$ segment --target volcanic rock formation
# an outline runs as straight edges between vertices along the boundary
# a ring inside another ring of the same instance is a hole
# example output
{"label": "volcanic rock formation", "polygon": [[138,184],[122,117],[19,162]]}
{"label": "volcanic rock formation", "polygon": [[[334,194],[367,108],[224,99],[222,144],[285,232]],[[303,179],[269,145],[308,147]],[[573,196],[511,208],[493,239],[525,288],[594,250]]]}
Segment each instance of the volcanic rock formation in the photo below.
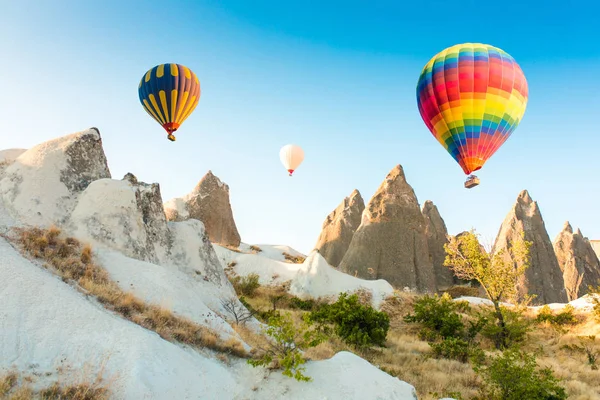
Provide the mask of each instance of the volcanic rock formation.
{"label": "volcanic rock formation", "polygon": [[[506,217],[500,229],[492,250],[493,254],[502,249],[508,249],[514,241],[521,240],[521,236],[524,232],[526,241],[532,242],[529,252],[530,265],[518,284],[518,292],[521,299],[525,294],[536,295],[532,303],[538,305],[559,302],[567,302],[567,296],[564,285],[563,275],[558,263],[552,244],[545,227],[539,207],[525,189],[519,195],[516,202]],[[514,261],[507,250],[505,256],[507,261]]]}
{"label": "volcanic rock formation", "polygon": [[237,247],[241,244],[241,239],[234,220],[229,197],[229,186],[224,183],[209,170],[207,174],[202,178],[192,192],[182,198],[176,198],[170,200],[164,204],[166,216],[169,221],[183,221],[189,219],[196,219],[202,221],[211,242],[223,245]]}
{"label": "volcanic rock formation", "polygon": [[398,164],[387,176],[367,205],[362,215],[361,224],[353,236],[351,243],[339,266],[341,271],[366,279],[384,279],[394,286],[421,292],[436,292],[435,275],[427,244],[426,223],[419,206],[417,198],[411,186],[407,183],[403,168]]}
{"label": "volcanic rock formation", "polygon": [[365,207],[364,202],[358,190],[355,189],[350,196],[346,197],[337,208],[328,215],[322,226],[322,230],[315,246],[315,248],[327,261],[331,266],[338,267],[349,246],[356,229],[360,226],[362,213]]}
{"label": "volcanic rock formation", "polygon": [[423,204],[422,211],[425,221],[425,232],[427,239],[430,258],[434,268],[437,286],[439,290],[444,290],[452,286],[455,282],[453,273],[449,268],[444,265],[446,254],[444,246],[448,241],[448,234],[446,226],[437,208],[432,201],[428,200]]}
{"label": "volcanic rock formation", "polygon": [[588,293],[588,285],[596,286],[600,281],[600,262],[588,239],[582,235],[579,229],[574,233],[570,224],[567,220],[563,229],[556,238],[553,243],[554,248],[560,268],[563,272],[563,277],[569,301],[574,300]]}

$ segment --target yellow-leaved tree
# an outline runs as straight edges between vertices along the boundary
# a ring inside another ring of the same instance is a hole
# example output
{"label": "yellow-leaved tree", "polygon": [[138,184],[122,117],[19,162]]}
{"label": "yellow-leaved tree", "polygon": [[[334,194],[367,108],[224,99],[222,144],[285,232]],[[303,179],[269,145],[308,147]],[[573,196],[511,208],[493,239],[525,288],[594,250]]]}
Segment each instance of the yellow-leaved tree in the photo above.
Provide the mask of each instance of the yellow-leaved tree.
{"label": "yellow-leaved tree", "polygon": [[499,332],[496,348],[507,348],[508,329],[500,305],[501,300],[515,304],[518,303],[518,281],[529,266],[529,249],[532,243],[525,240],[523,232],[521,239],[513,241],[507,248],[511,257],[506,257],[506,249],[494,253],[486,251],[481,245],[474,229],[457,237],[450,237],[449,242],[444,245],[446,256],[444,265],[450,268],[459,279],[468,280],[476,280],[481,286],[493,304]]}

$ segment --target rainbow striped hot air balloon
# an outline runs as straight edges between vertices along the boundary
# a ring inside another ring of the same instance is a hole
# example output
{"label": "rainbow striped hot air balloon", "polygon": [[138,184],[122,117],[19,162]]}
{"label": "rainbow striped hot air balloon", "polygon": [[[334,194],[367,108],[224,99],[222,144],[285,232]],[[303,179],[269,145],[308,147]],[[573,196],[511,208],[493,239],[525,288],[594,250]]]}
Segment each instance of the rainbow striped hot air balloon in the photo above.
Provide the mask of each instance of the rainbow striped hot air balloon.
{"label": "rainbow striped hot air balloon", "polygon": [[182,65],[171,63],[158,65],[147,71],[139,83],[139,99],[147,113],[153,118],[166,130],[169,140],[176,141],[173,134],[195,109],[200,99],[200,85],[198,77],[188,68]]}
{"label": "rainbow striped hot air balloon", "polygon": [[[482,168],[484,164],[508,138],[519,124],[524,115],[528,99],[528,87],[526,79],[520,67],[511,56],[499,48],[479,43],[464,43],[447,48],[436,55],[425,65],[419,78],[416,91],[419,112],[429,130],[438,141],[458,163],[467,175]],[[474,187],[478,182],[477,177],[470,176],[464,187]]]}

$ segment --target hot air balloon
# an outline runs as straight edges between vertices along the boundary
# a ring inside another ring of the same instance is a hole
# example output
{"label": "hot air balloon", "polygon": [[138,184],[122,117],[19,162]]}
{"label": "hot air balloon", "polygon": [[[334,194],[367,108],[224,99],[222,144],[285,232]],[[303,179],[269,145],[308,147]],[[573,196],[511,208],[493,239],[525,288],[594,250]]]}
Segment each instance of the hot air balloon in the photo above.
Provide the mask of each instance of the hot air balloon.
{"label": "hot air balloon", "polygon": [[282,163],[288,172],[290,177],[291,177],[293,173],[298,167],[302,162],[304,158],[304,153],[301,147],[294,144],[289,144],[282,147],[280,151],[280,159]]}
{"label": "hot air balloon", "polygon": [[426,125],[436,139],[458,163],[468,177],[465,183],[466,189],[479,185],[479,179],[471,173],[480,169],[508,138],[520,123],[524,115],[528,99],[528,86],[523,71],[512,57],[501,49],[486,44],[474,43],[465,43],[452,46],[435,55],[424,67],[418,81],[416,91],[419,112]]}
{"label": "hot air balloon", "polygon": [[172,63],[158,65],[147,71],[140,81],[138,91],[140,101],[146,112],[160,124],[167,131],[167,138],[171,141],[177,140],[173,134],[195,109],[200,99],[200,85],[198,77],[188,68],[182,65]]}

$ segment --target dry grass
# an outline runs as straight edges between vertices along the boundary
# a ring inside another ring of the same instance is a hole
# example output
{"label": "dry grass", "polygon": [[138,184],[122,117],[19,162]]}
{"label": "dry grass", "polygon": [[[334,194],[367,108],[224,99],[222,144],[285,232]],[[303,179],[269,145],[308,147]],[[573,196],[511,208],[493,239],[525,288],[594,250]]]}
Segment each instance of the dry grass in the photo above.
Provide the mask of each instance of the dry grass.
{"label": "dry grass", "polygon": [[222,244],[218,244],[222,247],[227,248],[227,249],[237,253],[241,253],[243,252],[239,250],[239,248],[234,247],[230,245]]}
{"label": "dry grass", "polygon": [[[404,316],[413,311],[414,304],[418,296],[397,290],[393,295],[388,297],[380,308],[390,316],[390,325],[385,348],[366,350],[361,350],[350,347],[336,337],[332,337],[327,341],[305,351],[305,358],[312,360],[321,360],[330,358],[340,351],[349,351],[357,354],[391,375],[409,383],[415,387],[420,400],[436,400],[445,396],[452,397],[452,393],[459,393],[464,400],[470,399],[477,395],[482,385],[482,381],[475,373],[470,364],[444,359],[437,359],[430,357],[430,345],[418,338],[419,324],[408,324],[403,321]],[[556,376],[562,379],[570,399],[581,400],[600,400],[600,371],[590,369],[585,354],[562,348],[565,344],[578,343],[579,336],[596,335],[600,352],[600,325],[590,316],[579,314],[580,324],[561,330],[553,328],[548,325],[532,325],[532,330],[523,346],[524,350],[531,353],[538,352],[539,365],[552,367]],[[247,300],[255,308],[272,309],[271,298],[284,292],[285,288],[269,287],[262,287],[257,290],[255,297]],[[300,322],[305,312],[290,308],[289,295],[277,302],[277,309],[292,313],[295,322]],[[259,336],[254,339],[238,330],[245,341],[252,345],[263,339]],[[525,315],[531,322],[535,317],[535,313],[529,310]],[[491,345],[487,344],[483,349],[492,349]],[[360,300],[368,301],[368,294]]]}
{"label": "dry grass", "polygon": [[286,252],[282,252],[282,254],[284,257],[286,261],[297,264],[301,264],[305,261],[305,257],[299,255],[297,256],[293,256],[290,254]]}
{"label": "dry grass", "polygon": [[223,341],[216,332],[197,324],[189,319],[175,314],[166,308],[146,303],[129,292],[125,292],[109,278],[107,271],[93,262],[91,246],[81,244],[76,238],[63,237],[59,228],[52,227],[46,230],[38,228],[15,229],[16,236],[11,237],[25,253],[37,259],[45,261],[44,267],[62,277],[64,282],[73,281],[87,294],[95,297],[104,307],[145,328],[156,332],[165,340],[186,344],[196,348],[206,348],[240,357],[248,356],[241,343],[236,340]]}
{"label": "dry grass", "polygon": [[[546,323],[539,325],[529,333],[529,337],[524,346],[525,351],[538,353],[538,361],[540,365],[551,367],[557,376],[562,380],[570,399],[581,400],[600,400],[600,371],[594,370],[588,363],[586,355],[582,352],[574,351],[566,346],[580,343],[580,338],[596,334],[600,339],[600,326],[591,314],[586,314],[575,311],[576,317],[580,321],[577,325],[565,327],[559,329]],[[593,346],[594,350],[600,352],[600,340],[596,338],[596,342]],[[530,311],[526,314],[533,319],[536,313]]]}
{"label": "dry grass", "polygon": [[104,381],[101,373],[92,379],[81,379],[67,383],[58,381],[37,391],[33,389],[32,384],[36,378],[35,376],[21,374],[15,371],[11,371],[0,376],[0,399],[11,400],[31,400],[35,399],[48,400],[109,400],[111,393],[109,383]]}
{"label": "dry grass", "polygon": [[262,249],[259,247],[254,245],[250,245],[252,246],[249,246],[249,248],[252,252],[256,254],[257,253],[262,252]]}
{"label": "dry grass", "polygon": [[2,398],[6,395],[17,385],[18,377],[17,373],[13,371],[0,375],[0,398]]}
{"label": "dry grass", "polygon": [[479,291],[480,289],[476,287],[464,286],[453,286],[444,291],[447,293],[454,299],[463,296],[479,297]]}

